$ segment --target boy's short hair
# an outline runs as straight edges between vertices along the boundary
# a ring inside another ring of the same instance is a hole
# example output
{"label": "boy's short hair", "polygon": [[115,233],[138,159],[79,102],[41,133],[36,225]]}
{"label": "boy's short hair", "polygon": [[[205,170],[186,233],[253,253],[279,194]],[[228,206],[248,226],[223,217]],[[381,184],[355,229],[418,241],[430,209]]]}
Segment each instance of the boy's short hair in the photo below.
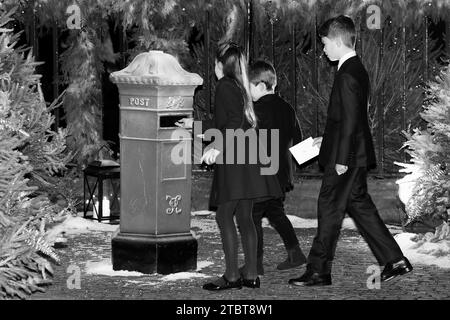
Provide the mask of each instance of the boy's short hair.
{"label": "boy's short hair", "polygon": [[334,39],[340,37],[344,45],[350,48],[354,48],[356,40],[356,31],[355,26],[353,20],[349,17],[342,15],[335,17],[328,20],[319,28],[318,33],[319,37],[326,37],[330,39]]}
{"label": "boy's short hair", "polygon": [[277,78],[275,69],[271,63],[265,60],[258,60],[250,66],[249,73],[249,80],[252,84],[256,85],[262,82],[267,86],[267,90],[272,90],[277,84]]}

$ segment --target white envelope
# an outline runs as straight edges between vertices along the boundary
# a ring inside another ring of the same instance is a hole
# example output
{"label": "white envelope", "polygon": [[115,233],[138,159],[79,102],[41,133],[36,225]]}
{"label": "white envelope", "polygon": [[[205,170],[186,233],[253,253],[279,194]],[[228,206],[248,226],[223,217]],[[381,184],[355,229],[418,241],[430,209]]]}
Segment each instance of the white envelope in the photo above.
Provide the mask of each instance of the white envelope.
{"label": "white envelope", "polygon": [[319,146],[313,146],[313,141],[315,140],[311,137],[309,137],[309,138],[295,145],[290,148],[289,149],[291,153],[294,157],[298,163],[300,165],[308,161],[317,156],[318,156],[320,150]]}

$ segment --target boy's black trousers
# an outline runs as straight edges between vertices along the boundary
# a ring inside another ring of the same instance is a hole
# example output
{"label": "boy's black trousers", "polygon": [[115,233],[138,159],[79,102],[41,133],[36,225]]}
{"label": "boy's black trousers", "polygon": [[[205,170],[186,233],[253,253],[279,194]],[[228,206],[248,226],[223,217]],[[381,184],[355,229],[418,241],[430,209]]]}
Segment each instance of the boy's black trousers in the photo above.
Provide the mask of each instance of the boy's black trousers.
{"label": "boy's black trousers", "polygon": [[261,202],[255,202],[253,205],[253,209],[252,213],[257,233],[258,240],[257,253],[257,257],[263,257],[263,239],[262,218],[266,217],[271,225],[280,235],[287,250],[294,248],[299,244],[295,231],[291,223],[287,217],[284,210],[284,196],[283,198],[271,199]]}
{"label": "boy's black trousers", "polygon": [[361,167],[349,168],[347,172],[339,176],[336,172],[334,167],[325,168],[318,201],[318,228],[308,258],[308,268],[320,274],[330,274],[337,243],[341,228],[342,222],[346,212],[353,218],[355,224],[381,266],[391,262],[397,262],[403,258],[402,251],[382,220],[367,190],[367,168]]}

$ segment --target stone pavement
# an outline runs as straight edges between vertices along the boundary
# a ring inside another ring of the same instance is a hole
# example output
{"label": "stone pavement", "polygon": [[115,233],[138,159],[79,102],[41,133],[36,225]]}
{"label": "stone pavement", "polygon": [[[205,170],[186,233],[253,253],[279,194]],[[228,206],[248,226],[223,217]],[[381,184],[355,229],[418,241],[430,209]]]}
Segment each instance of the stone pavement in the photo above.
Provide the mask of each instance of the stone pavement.
{"label": "stone pavement", "polygon": [[[164,276],[155,274],[135,277],[112,276],[86,273],[86,262],[92,261],[110,260],[112,232],[94,232],[70,236],[67,248],[57,249],[62,263],[55,267],[54,283],[45,292],[32,295],[30,299],[73,300],[111,299],[118,300],[126,299],[215,300],[242,299],[268,300],[329,299],[333,300],[402,299],[450,299],[450,270],[436,267],[416,264],[413,273],[402,277],[392,283],[382,284],[380,289],[367,289],[367,279],[371,274],[367,273],[367,267],[377,264],[367,245],[355,230],[342,230],[337,249],[333,272],[333,286],[308,288],[292,287],[287,284],[288,279],[303,274],[304,267],[281,272],[276,269],[276,264],[285,259],[285,250],[277,233],[272,228],[265,228],[265,274],[261,279],[261,289],[229,290],[215,293],[202,290],[201,285],[210,279],[206,277],[220,276],[224,270],[224,263],[220,237],[214,229],[215,221],[213,217],[192,217],[192,229],[198,236],[198,262],[204,266],[200,271],[193,271],[198,276],[176,281],[164,281]],[[315,233],[315,229],[296,229],[301,246],[307,255]],[[67,270],[70,265],[79,267],[81,271],[80,289],[68,289],[67,279],[73,274],[73,270]],[[240,260],[244,258],[241,253]],[[209,265],[204,261],[210,261]]]}

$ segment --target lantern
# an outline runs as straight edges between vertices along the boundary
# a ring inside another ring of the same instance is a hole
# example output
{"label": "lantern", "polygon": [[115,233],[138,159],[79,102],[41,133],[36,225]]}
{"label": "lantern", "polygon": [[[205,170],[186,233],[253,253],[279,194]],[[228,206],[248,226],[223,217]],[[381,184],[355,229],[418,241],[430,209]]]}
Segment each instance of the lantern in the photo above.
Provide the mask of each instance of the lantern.
{"label": "lantern", "polygon": [[89,165],[84,171],[84,218],[95,219],[100,222],[103,220],[116,220],[120,218],[120,167],[116,166],[108,167]]}

